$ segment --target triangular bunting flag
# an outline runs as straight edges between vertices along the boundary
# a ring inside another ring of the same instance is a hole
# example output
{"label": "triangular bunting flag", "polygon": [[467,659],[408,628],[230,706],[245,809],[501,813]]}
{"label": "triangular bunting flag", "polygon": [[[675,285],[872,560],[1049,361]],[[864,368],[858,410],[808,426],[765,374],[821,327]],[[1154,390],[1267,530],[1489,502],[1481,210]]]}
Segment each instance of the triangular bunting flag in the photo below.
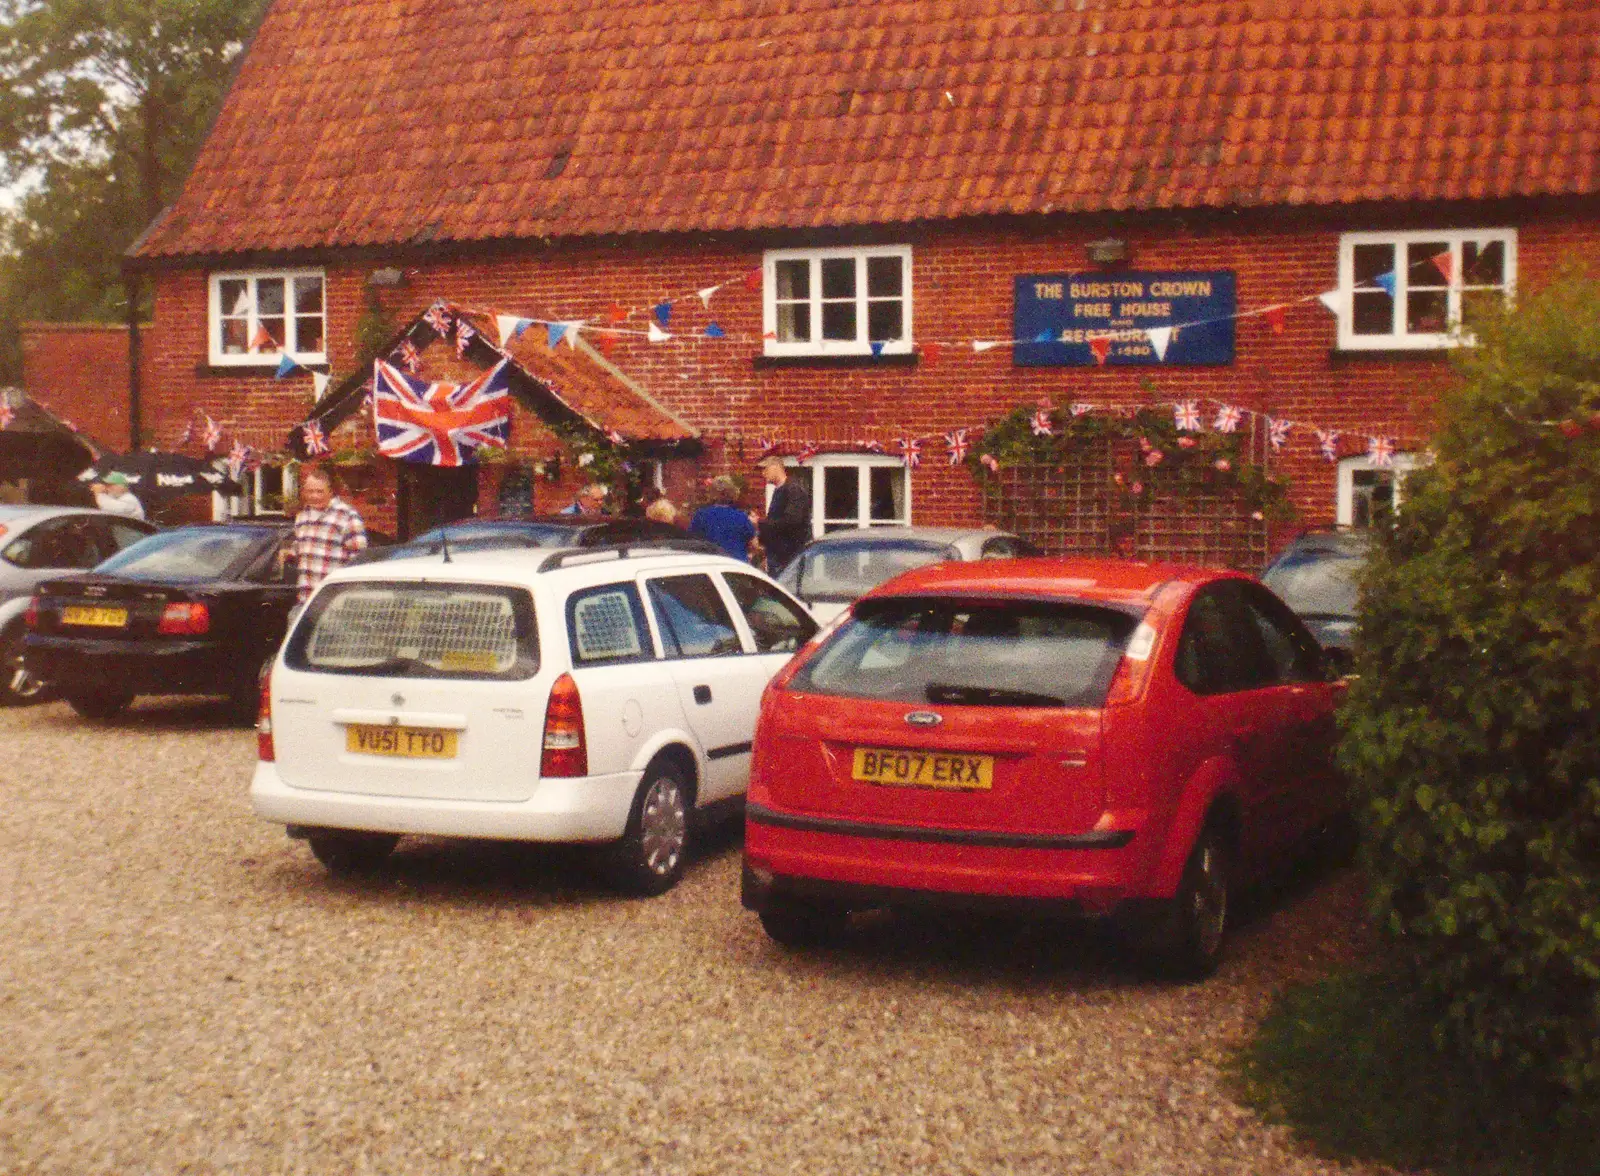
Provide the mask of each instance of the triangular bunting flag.
{"label": "triangular bunting flag", "polygon": [[985,340],[973,340],[972,345],[974,352],[981,353],[997,348],[1003,345],[1005,341]]}
{"label": "triangular bunting flag", "polygon": [[942,352],[944,344],[937,342],[928,342],[917,345],[917,351],[923,362],[931,365],[937,362]]}
{"label": "triangular bunting flag", "polygon": [[553,350],[566,335],[568,330],[568,324],[563,322],[546,322],[547,332],[547,346]]}
{"label": "triangular bunting flag", "polygon": [[331,381],[331,376],[327,373],[315,372],[312,374],[313,382],[313,389],[315,398],[320,399],[325,393]]}
{"label": "triangular bunting flag", "polygon": [[594,336],[594,343],[596,348],[603,356],[610,357],[614,352],[617,342],[617,337],[610,333],[600,333]]}
{"label": "triangular bunting flag", "polygon": [[566,331],[565,339],[569,348],[576,349],[579,334],[586,324],[586,320],[572,320],[565,323]]}
{"label": "triangular bunting flag", "polygon": [[1453,283],[1455,267],[1453,257],[1449,249],[1429,258],[1442,275],[1446,283]]}
{"label": "triangular bunting flag", "polygon": [[1095,362],[1099,365],[1104,365],[1109,355],[1111,340],[1104,336],[1090,338],[1089,343]]}
{"label": "triangular bunting flag", "polygon": [[627,311],[614,301],[608,308],[605,315],[606,322],[613,325],[625,322],[629,316]]}
{"label": "triangular bunting flag", "polygon": [[697,295],[706,309],[709,309],[711,299],[715,293],[719,291],[721,286],[717,285],[704,288],[697,291]]}
{"label": "triangular bunting flag", "polygon": [[661,328],[654,320],[648,324],[647,337],[650,343],[661,343],[673,337]]}
{"label": "triangular bunting flag", "polygon": [[869,345],[872,355],[875,357],[881,356],[884,349],[884,343],[881,341],[871,341]]}
{"label": "triangular bunting flag", "polygon": [[762,268],[758,267],[746,272],[743,281],[746,290],[755,291],[761,288],[763,280],[763,272]]}
{"label": "triangular bunting flag", "polygon": [[1036,334],[1033,341],[1036,343],[1049,343],[1053,341],[1055,337],[1053,332],[1049,330],[1042,330]]}
{"label": "triangular bunting flag", "polygon": [[1147,329],[1146,334],[1152,348],[1157,356],[1158,361],[1164,361],[1172,336],[1172,327],[1157,327]]}
{"label": "triangular bunting flag", "polygon": [[1263,313],[1263,317],[1273,334],[1281,334],[1285,331],[1286,319],[1286,308],[1280,305],[1267,308]]}
{"label": "triangular bunting flag", "polygon": [[1318,294],[1318,301],[1322,303],[1328,311],[1337,317],[1342,314],[1345,304],[1345,300],[1341,290],[1335,289]]}
{"label": "triangular bunting flag", "polygon": [[499,333],[502,348],[509,345],[512,341],[520,337],[532,324],[531,320],[514,316],[502,315],[497,315],[495,319]]}
{"label": "triangular bunting flag", "polygon": [[664,300],[653,307],[652,312],[657,322],[664,328],[669,324],[672,310],[672,302]]}
{"label": "triangular bunting flag", "polygon": [[277,341],[264,325],[258,327],[250,342],[250,351],[274,350],[278,348]]}
{"label": "triangular bunting flag", "polygon": [[1392,299],[1395,295],[1397,286],[1397,274],[1391,270],[1377,275],[1372,279],[1373,283],[1385,291]]}
{"label": "triangular bunting flag", "polygon": [[288,376],[303,372],[305,370],[290,355],[285,355],[281,358],[275,373],[275,378],[282,379]]}
{"label": "triangular bunting flag", "polygon": [[726,337],[726,333],[717,322],[711,322],[706,327],[704,333],[707,338],[719,339]]}

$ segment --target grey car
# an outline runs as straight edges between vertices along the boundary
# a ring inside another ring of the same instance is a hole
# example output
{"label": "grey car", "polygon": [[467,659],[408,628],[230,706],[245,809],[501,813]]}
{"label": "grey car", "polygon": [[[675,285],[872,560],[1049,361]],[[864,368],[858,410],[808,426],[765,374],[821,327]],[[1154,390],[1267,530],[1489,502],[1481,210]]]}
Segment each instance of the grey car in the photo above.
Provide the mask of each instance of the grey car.
{"label": "grey car", "polygon": [[52,576],[89,569],[158,528],[144,521],[93,510],[56,506],[0,504],[0,705],[20,705],[40,698],[47,685],[24,668],[22,660],[23,640],[26,634],[25,613],[37,583]]}
{"label": "grey car", "polygon": [[887,526],[834,531],[812,541],[775,577],[779,583],[803,602],[819,622],[826,624],[864,593],[902,572],[933,563],[1043,555],[1036,545],[1014,534],[993,529],[922,526]]}

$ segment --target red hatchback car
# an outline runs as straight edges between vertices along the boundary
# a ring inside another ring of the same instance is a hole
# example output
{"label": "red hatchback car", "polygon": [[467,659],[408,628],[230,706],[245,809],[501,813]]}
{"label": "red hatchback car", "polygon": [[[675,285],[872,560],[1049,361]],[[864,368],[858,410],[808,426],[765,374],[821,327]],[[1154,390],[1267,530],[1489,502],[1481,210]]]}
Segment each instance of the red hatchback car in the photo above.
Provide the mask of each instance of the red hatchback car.
{"label": "red hatchback car", "polygon": [[819,636],[773,679],[762,700],[749,785],[742,898],[775,940],[795,945],[825,938],[855,909],[927,904],[1116,916],[1138,930],[1139,939],[1168,973],[1197,977],[1212,972],[1221,957],[1231,885],[1346,807],[1345,790],[1332,765],[1335,706],[1343,685],[1328,679],[1318,643],[1284,604],[1251,577],[1223,571],[1106,560],[1037,559],[933,566],[905,574],[860,599],[843,621]]}

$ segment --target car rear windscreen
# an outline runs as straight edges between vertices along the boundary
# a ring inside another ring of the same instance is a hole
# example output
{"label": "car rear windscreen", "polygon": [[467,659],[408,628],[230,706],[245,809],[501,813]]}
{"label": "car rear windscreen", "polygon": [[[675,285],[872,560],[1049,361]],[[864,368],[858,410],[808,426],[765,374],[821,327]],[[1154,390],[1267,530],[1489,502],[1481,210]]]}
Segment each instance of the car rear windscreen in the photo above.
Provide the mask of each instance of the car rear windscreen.
{"label": "car rear windscreen", "polygon": [[315,596],[292,634],[285,656],[291,668],[321,672],[400,677],[512,679],[532,677],[538,665],[532,601],[525,590],[498,586],[401,582],[368,582],[331,585]]}
{"label": "car rear windscreen", "polygon": [[161,532],[141,539],[100,563],[95,570],[136,579],[156,581],[199,582],[218,578],[262,541],[264,533],[260,527],[240,528],[204,526]]}
{"label": "car rear windscreen", "polygon": [[796,591],[804,600],[841,602],[854,600],[900,573],[950,558],[947,545],[929,542],[909,541],[895,543],[876,541],[841,541],[818,544],[800,554]]}
{"label": "car rear windscreen", "polygon": [[917,704],[1096,707],[1103,704],[1113,675],[1138,618],[1122,611],[1084,604],[1025,601],[978,602],[919,598],[895,598],[865,602],[790,682],[790,691]]}
{"label": "car rear windscreen", "polygon": [[1363,558],[1334,552],[1311,551],[1303,554],[1288,554],[1263,575],[1262,581],[1298,615],[1318,617],[1352,617],[1356,615],[1359,599],[1359,579],[1364,563]]}

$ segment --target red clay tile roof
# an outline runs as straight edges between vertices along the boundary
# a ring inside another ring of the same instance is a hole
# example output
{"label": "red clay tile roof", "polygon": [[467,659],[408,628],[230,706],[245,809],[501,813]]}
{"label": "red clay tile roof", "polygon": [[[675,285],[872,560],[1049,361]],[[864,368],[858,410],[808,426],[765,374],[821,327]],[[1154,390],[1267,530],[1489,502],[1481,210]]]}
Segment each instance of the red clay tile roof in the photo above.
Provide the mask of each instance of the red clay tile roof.
{"label": "red clay tile roof", "polygon": [[784,0],[498,0],[275,0],[180,198],[136,250],[144,256],[430,241],[888,223],[975,215],[1555,195],[1600,189],[1600,7],[1591,0]]}

